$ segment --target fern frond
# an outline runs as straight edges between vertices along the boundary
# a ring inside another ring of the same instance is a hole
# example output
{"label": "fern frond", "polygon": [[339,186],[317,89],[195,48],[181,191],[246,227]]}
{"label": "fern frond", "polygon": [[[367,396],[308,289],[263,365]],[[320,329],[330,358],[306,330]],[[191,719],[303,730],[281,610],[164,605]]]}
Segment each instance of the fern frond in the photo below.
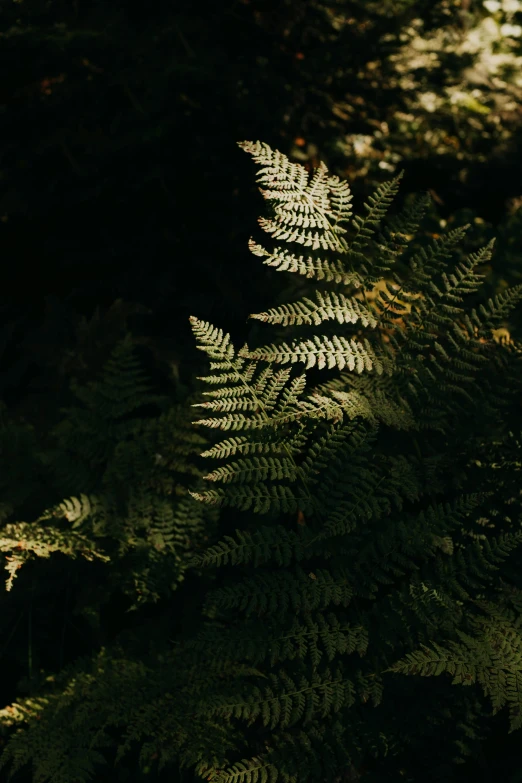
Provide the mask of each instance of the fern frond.
{"label": "fern frond", "polygon": [[196,768],[197,773],[204,779],[213,783],[275,783],[281,779],[277,768],[274,764],[265,762],[261,757],[255,756],[250,759],[243,759],[235,764],[224,769],[217,770],[206,765],[201,765]]}
{"label": "fern frond", "polygon": [[360,322],[362,326],[370,326],[374,328],[377,324],[377,320],[371,310],[356,299],[332,292],[323,293],[316,291],[317,304],[306,298],[300,302],[292,303],[272,309],[265,313],[253,314],[248,317],[272,324],[279,323],[285,326],[291,325],[312,324],[318,325],[327,320],[336,320],[339,324]]}
{"label": "fern frond", "polygon": [[211,457],[219,459],[225,458],[235,454],[276,453],[280,453],[285,451],[283,443],[269,440],[259,441],[250,441],[244,436],[239,436],[222,441],[206,451],[201,453],[201,457]]}
{"label": "fern frond", "polygon": [[314,278],[347,286],[352,285],[358,287],[362,285],[363,277],[357,270],[347,270],[341,260],[321,258],[297,256],[284,249],[276,247],[271,253],[251,238],[248,243],[248,247],[253,254],[264,259],[263,263],[274,268],[279,272],[286,271],[299,274],[307,278]]}
{"label": "fern frond", "polygon": [[377,229],[380,223],[385,216],[394,198],[398,191],[400,182],[405,172],[400,172],[398,176],[388,182],[380,184],[374,195],[370,196],[363,206],[366,213],[365,217],[354,216],[352,223],[356,231],[350,243],[349,255],[359,259],[364,257],[362,252]]}
{"label": "fern frond", "polygon": [[351,655],[356,652],[361,658],[367,653],[369,641],[368,631],[364,626],[341,622],[333,612],[307,614],[294,620],[290,626],[282,632],[278,632],[271,627],[267,628],[266,623],[255,620],[249,622],[248,627],[234,628],[204,627],[198,635],[187,643],[187,648],[192,654],[197,655],[210,648],[223,658],[240,660],[245,658],[258,667],[263,661],[269,662],[272,667],[285,661],[308,660],[316,667],[325,659],[331,662],[339,655]]}
{"label": "fern frond", "polygon": [[314,250],[321,248],[345,253],[347,247],[343,235],[347,231],[341,224],[348,221],[351,214],[350,207],[351,195],[347,183],[341,183],[338,177],[329,177],[326,166],[322,162],[310,179],[308,172],[301,164],[291,163],[288,158],[263,143],[242,142],[238,145],[264,167],[258,172],[257,181],[269,188],[261,190],[263,197],[275,203],[274,207],[275,219],[259,219],[260,226],[275,239],[301,244]]}
{"label": "fern frond", "polygon": [[296,468],[293,460],[270,457],[253,457],[249,460],[240,460],[217,469],[203,477],[208,481],[228,483],[235,482],[240,483],[282,479],[287,478],[293,482],[296,477]]}
{"label": "fern frond", "polygon": [[349,339],[335,335],[331,338],[314,335],[313,339],[306,340],[300,343],[296,342],[291,346],[286,343],[264,346],[250,351],[246,348],[241,349],[240,356],[261,361],[281,363],[294,363],[299,361],[305,363],[305,370],[317,365],[318,369],[338,367],[341,371],[345,367],[358,373],[375,370],[380,375],[391,366],[386,356],[379,356],[367,338],[359,341],[353,338]]}
{"label": "fern frond", "polygon": [[[395,290],[391,289],[388,294],[381,292],[380,298],[381,302],[378,306],[379,314],[382,323],[385,323],[385,317],[393,307],[394,303],[401,300],[407,305],[411,305],[417,300],[429,294],[432,279],[438,272],[443,272],[447,265],[445,260],[451,258],[453,248],[463,240],[470,224],[449,231],[431,242],[427,247],[423,248],[409,259],[409,274],[403,278],[396,273],[392,272]],[[401,310],[405,308],[403,304]]]}
{"label": "fern frond", "polygon": [[266,486],[254,485],[242,488],[230,487],[225,490],[221,489],[196,492],[190,491],[191,496],[204,503],[216,506],[224,506],[231,505],[243,510],[253,509],[254,513],[267,513],[272,510],[278,513],[291,513],[301,509],[311,513],[314,507],[309,495],[303,492],[297,494],[290,487],[283,485]]}
{"label": "fern frond", "polygon": [[234,348],[230,341],[230,334],[223,334],[223,330],[217,328],[191,315],[189,319],[193,331],[198,344],[197,346],[199,350],[203,350],[212,359],[221,362],[227,360],[232,361],[235,354]]}
{"label": "fern frond", "polygon": [[354,591],[347,570],[342,568],[330,571],[321,569],[308,573],[297,566],[291,571],[278,571],[274,573],[247,578],[242,583],[233,588],[225,587],[210,591],[206,605],[207,611],[214,611],[217,607],[223,610],[237,608],[249,615],[253,613],[257,614],[268,611],[275,617],[285,617],[288,612],[312,611],[326,608],[331,605],[346,606],[351,602]]}
{"label": "fern frond", "polygon": [[395,262],[404,253],[413,237],[415,236],[431,202],[431,198],[427,192],[415,197],[413,203],[398,215],[387,218],[387,225],[383,225],[376,238],[376,242],[379,252],[377,257],[361,267],[368,283],[380,281],[383,275],[392,269]]}
{"label": "fern frond", "polygon": [[62,552],[74,558],[79,554],[88,560],[98,559],[104,561],[109,561],[110,557],[98,549],[95,540],[76,531],[64,531],[34,523],[17,522],[5,525],[1,532],[0,539],[0,551],[12,553],[6,556],[6,569],[10,575],[6,583],[6,589],[10,592],[17,570],[33,555],[39,557],[48,558],[52,552]]}
{"label": "fern frond", "polygon": [[229,696],[215,698],[213,705],[206,704],[201,708],[207,716],[217,715],[227,718],[231,716],[245,720],[250,724],[259,719],[263,726],[273,729],[277,727],[283,728],[294,725],[299,721],[309,722],[316,716],[325,719],[330,713],[339,711],[343,706],[350,707],[356,702],[354,683],[344,679],[340,668],[333,672],[327,668],[322,675],[314,672],[309,681],[302,676],[298,683],[281,670],[279,675],[270,674],[267,678],[271,684],[264,687],[252,686],[248,699],[239,699]]}
{"label": "fern frond", "polygon": [[190,565],[199,566],[218,566],[229,563],[236,564],[253,562],[255,567],[273,560],[281,566],[289,564],[294,557],[298,562],[305,557],[305,535],[287,529],[280,525],[273,526],[266,526],[260,525],[254,532],[243,531],[236,529],[235,533],[237,540],[230,536],[225,536],[222,541],[208,548],[202,553],[195,556]]}
{"label": "fern frond", "polygon": [[492,329],[503,321],[511,311],[522,299],[522,284],[511,287],[508,291],[499,293],[492,299],[488,299],[487,306],[480,304],[479,309],[483,317],[482,320],[478,317],[474,308],[471,312],[471,319],[476,323],[478,320],[482,329]]}
{"label": "fern frond", "polygon": [[453,677],[452,684],[469,685],[477,682],[481,685],[486,696],[491,698],[494,715],[507,704],[510,715],[510,733],[522,727],[522,639],[519,631],[490,604],[478,602],[490,613],[490,619],[475,623],[482,630],[475,636],[471,636],[457,629],[462,644],[449,640],[446,647],[432,641],[430,646],[421,645],[422,649],[408,654],[385,671],[423,676],[438,676],[446,672]]}

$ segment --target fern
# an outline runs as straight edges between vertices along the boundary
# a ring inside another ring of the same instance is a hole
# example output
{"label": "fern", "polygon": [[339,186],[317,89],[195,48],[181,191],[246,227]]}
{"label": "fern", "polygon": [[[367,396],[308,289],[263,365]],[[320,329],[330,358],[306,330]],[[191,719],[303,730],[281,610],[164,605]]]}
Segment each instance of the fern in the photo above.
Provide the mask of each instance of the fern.
{"label": "fern", "polygon": [[[260,220],[260,227],[279,245],[271,251],[251,239],[250,250],[279,271],[299,273],[318,283],[311,295],[252,316],[255,320],[283,328],[291,337],[253,349],[245,345],[237,352],[228,334],[194,317],[190,319],[198,347],[209,356],[211,375],[200,379],[212,386],[209,402],[197,404],[213,415],[199,420],[198,425],[242,434],[217,443],[204,454],[223,463],[204,477],[220,487],[193,495],[200,501],[270,515],[271,522],[229,535],[193,560],[196,565],[216,568],[231,564],[238,576],[209,595],[204,609],[212,624],[190,648],[211,644],[223,660],[249,658],[258,666],[267,662],[271,685],[246,689],[250,695],[239,701],[230,694],[215,702],[209,714],[281,729],[322,724],[339,711],[344,726],[356,727],[357,682],[380,682],[385,672],[410,670],[381,667],[390,649],[411,649],[419,638],[429,640],[469,630],[470,621],[464,609],[492,586],[495,569],[522,543],[520,533],[510,533],[477,546],[464,538],[463,523],[487,502],[488,492],[463,495],[465,458],[492,424],[500,421],[515,389],[520,387],[520,369],[513,373],[515,384],[503,391],[498,366],[520,366],[520,346],[499,347],[492,332],[522,297],[521,285],[479,308],[466,311],[465,297],[478,291],[482,278],[474,269],[491,258],[493,242],[452,267],[452,252],[464,238],[466,226],[449,232],[410,258],[405,276],[396,271],[428,203],[424,196],[386,227],[382,224],[401,177],[381,186],[365,206],[365,217],[352,217],[350,188],[321,167],[312,175],[263,143],[240,143],[260,166],[261,195],[272,203],[274,217]],[[324,665],[317,643],[308,648],[305,637],[334,607],[337,625],[359,628],[366,642],[344,648],[323,637],[334,667]],[[269,740],[267,752],[213,773],[218,780],[267,779],[276,774],[268,760],[275,749]],[[337,376],[307,392],[307,370],[339,372]],[[497,703],[519,709],[520,698],[512,686]],[[308,257],[298,257],[284,247],[296,243],[310,249]],[[452,455],[463,476],[452,487],[450,461]],[[493,693],[500,680],[483,681],[486,693]],[[259,618],[269,618],[270,628],[262,637]],[[361,665],[352,660],[355,648],[364,650]],[[459,438],[473,431],[467,451]],[[401,455],[387,450],[394,441],[402,446]],[[444,450],[437,464],[432,461],[432,449]],[[373,243],[374,264],[363,253]],[[297,665],[292,638],[302,651]],[[377,287],[380,293],[372,301],[365,296]],[[472,671],[473,653],[469,652],[466,671]],[[435,502],[435,492],[452,501]],[[415,432],[426,432],[420,447]],[[282,761],[281,774],[291,773]]]}
{"label": "fern", "polygon": [[[115,738],[118,762],[137,745],[142,769],[157,765],[191,770],[199,780],[300,782],[350,779],[364,763],[387,780],[397,776],[394,760],[400,758],[411,780],[417,774],[409,750],[428,758],[434,741],[444,735],[444,759],[457,764],[471,753],[487,718],[484,695],[497,711],[508,708],[512,731],[520,727],[520,520],[519,471],[522,441],[514,415],[521,388],[520,344],[496,340],[495,332],[522,297],[521,285],[474,309],[465,302],[481,288],[477,268],[492,257],[492,242],[456,264],[452,255],[465,236],[466,227],[449,232],[414,254],[409,246],[429,203],[424,195],[400,214],[387,218],[401,176],[380,186],[358,216],[353,214],[350,188],[322,164],[313,174],[261,142],[239,145],[258,163],[261,192],[273,211],[259,223],[274,247],[250,240],[250,250],[275,270],[300,275],[307,281],[302,298],[251,316],[278,333],[263,345],[235,347],[230,334],[200,318],[189,319],[197,346],[209,358],[209,373],[199,379],[205,390],[182,408],[165,406],[156,419],[132,418],[150,396],[124,348],[114,358],[126,380],[111,381],[111,367],[100,383],[79,391],[82,406],[58,432],[59,448],[79,456],[80,471],[67,470],[76,493],[46,511],[32,527],[23,522],[7,529],[5,551],[12,551],[17,536],[40,555],[52,534],[67,553],[109,556],[118,578],[136,601],[168,599],[189,573],[202,585],[190,627],[148,646],[132,635],[71,666],[0,714],[4,726],[21,728],[10,737],[1,762],[12,761],[11,772],[31,761],[41,781],[87,780],[106,756],[109,737]],[[457,689],[444,674],[452,674],[454,684],[477,684],[483,690]],[[220,526],[209,528],[221,506]],[[196,454],[212,464],[200,470]],[[100,437],[100,415],[109,437]]]}
{"label": "fern", "polygon": [[426,645],[422,645],[422,650],[410,653],[402,660],[397,662],[386,671],[423,676],[437,676],[447,672],[453,677],[452,684],[468,685],[478,682],[492,702],[494,714],[507,705],[510,713],[510,731],[522,728],[522,639],[520,633],[521,618],[519,614],[514,623],[509,621],[503,613],[498,611],[497,606],[484,602],[476,602],[490,616],[475,618],[475,625],[478,629],[472,637],[456,628],[461,644],[449,640],[447,648],[432,642],[433,649]]}
{"label": "fern", "polygon": [[[137,604],[157,600],[182,580],[185,566],[197,541],[202,539],[209,517],[179,481],[184,474],[197,483],[202,473],[191,461],[191,456],[198,454],[205,440],[192,431],[187,409],[179,405],[171,406],[154,419],[128,418],[142,406],[165,402],[152,394],[134,354],[130,340],[126,339],[117,344],[98,381],[83,387],[73,383],[71,388],[82,405],[64,410],[65,419],[54,430],[55,448],[45,459],[56,476],[55,481],[62,489],[75,487],[79,493],[51,506],[33,523],[15,522],[5,525],[0,540],[0,549],[7,553],[8,591],[21,565],[32,557],[48,557],[54,552],[114,563],[114,556],[120,559],[121,582],[128,594],[137,597]],[[125,572],[128,568],[131,574],[130,582]]]}

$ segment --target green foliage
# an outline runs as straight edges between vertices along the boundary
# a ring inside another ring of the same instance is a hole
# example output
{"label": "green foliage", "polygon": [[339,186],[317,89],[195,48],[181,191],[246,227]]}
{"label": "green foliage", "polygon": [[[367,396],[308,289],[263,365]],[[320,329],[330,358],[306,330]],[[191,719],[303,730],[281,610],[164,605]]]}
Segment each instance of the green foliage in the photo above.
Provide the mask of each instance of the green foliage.
{"label": "green foliage", "polygon": [[[134,6],[26,1],[6,4],[0,32],[6,78],[2,92],[6,143],[11,153],[3,158],[1,206],[3,252],[16,260],[21,277],[5,291],[14,308],[13,321],[30,298],[39,307],[43,290],[65,295],[78,288],[78,301],[98,303],[98,292],[118,290],[125,298],[155,304],[176,333],[196,301],[210,306],[217,292],[232,307],[251,306],[251,273],[239,259],[250,204],[237,198],[239,182],[230,136],[230,126],[243,138],[258,132],[296,160],[326,161],[331,169],[355,179],[364,190],[404,167],[411,174],[402,192],[433,187],[446,212],[462,204],[502,210],[504,197],[518,195],[517,135],[520,131],[519,103],[520,10],[514,0],[491,10],[481,2],[453,7],[445,0],[434,2],[337,0],[231,3],[158,2],[143,18]],[[190,259],[184,270],[196,269],[192,282],[195,295],[179,303],[178,314],[171,312],[171,293],[176,290],[176,265],[163,264],[173,254]],[[174,231],[169,223],[174,202],[186,232]],[[40,354],[35,345],[24,361],[38,362]],[[208,231],[199,232],[200,212],[205,212]],[[25,259],[37,255],[42,263],[25,266]],[[232,262],[236,273],[232,281],[227,273]]]}
{"label": "green foliage", "polygon": [[[459,204],[459,193],[479,182],[484,186],[500,166],[506,172],[496,174],[499,180],[509,178],[507,158],[515,163],[521,120],[516,108],[520,99],[521,19],[522,5],[516,0],[509,2],[448,3],[400,2],[369,3],[358,0],[314,0],[301,15],[294,7],[283,13],[287,46],[303,54],[298,70],[304,85],[299,96],[306,107],[306,126],[295,133],[297,143],[288,151],[299,161],[325,160],[348,173],[364,187],[372,186],[404,166],[415,181],[426,162],[427,185],[443,195],[438,203]],[[320,56],[321,46],[329,46],[328,60]],[[325,68],[326,79],[317,79],[317,68]],[[315,24],[311,31],[310,20],[313,15]]]}
{"label": "green foliage", "polygon": [[[44,449],[29,426],[5,419],[1,434],[3,443],[26,467],[31,464],[24,443],[31,433],[36,468],[46,474],[48,499],[72,486],[77,494],[48,506],[35,522],[8,521],[22,498],[9,486],[0,541],[8,573],[7,587],[10,591],[21,566],[30,560],[56,557],[55,553],[99,561],[106,566],[90,576],[82,587],[74,613],[94,627],[100,627],[100,611],[112,596],[124,596],[127,610],[139,615],[141,607],[172,596],[184,581],[189,558],[210,532],[215,515],[189,496],[188,487],[197,487],[201,472],[194,460],[207,441],[192,430],[190,409],[152,394],[136,359],[129,337],[117,343],[98,379],[85,385],[72,382],[77,403],[63,411],[64,417],[52,434],[53,448]],[[87,693],[97,679],[97,667],[108,667],[115,687],[116,670],[122,677],[122,688],[146,669],[139,661],[134,665],[127,659],[143,632],[142,625],[127,639],[122,663],[102,651],[90,661],[86,657],[56,673],[41,671],[30,685],[31,695],[2,710],[2,730],[35,720],[42,733],[17,749],[18,733],[13,736],[14,769],[24,762],[28,751],[40,757],[35,780],[89,780],[104,759],[99,750],[83,752],[83,746],[71,747],[65,739],[69,725],[64,706]],[[43,751],[50,726],[55,737],[64,739],[58,756]],[[91,713],[93,727],[92,735],[103,749],[111,744]],[[71,727],[83,725],[80,717]],[[94,677],[87,673],[93,665]],[[157,628],[149,641],[156,639]]]}
{"label": "green foliage", "polygon": [[[6,567],[10,575],[7,584],[8,591],[18,570],[31,556],[46,557],[56,551],[111,562],[122,589],[140,602],[155,601],[182,581],[188,551],[205,533],[208,515],[188,494],[186,483],[196,480],[202,473],[192,461],[206,441],[193,431],[184,405],[167,405],[168,399],[152,394],[134,353],[130,337],[117,344],[97,380],[82,386],[73,380],[71,386],[77,404],[62,410],[63,419],[53,430],[53,448],[39,454],[54,493],[78,493],[50,506],[35,522],[11,522],[4,525],[0,548],[9,553]],[[164,408],[154,416],[137,416],[147,405],[149,410]],[[12,438],[12,422],[4,431],[5,439]],[[17,430],[23,434],[27,429],[22,426]]]}
{"label": "green foliage", "polygon": [[[472,754],[486,727],[488,712],[508,708],[512,732],[520,727],[520,607],[520,431],[521,346],[514,340],[500,341],[496,332],[522,297],[520,285],[471,307],[466,299],[478,293],[483,277],[476,269],[492,256],[492,241],[458,262],[453,257],[467,230],[456,227],[420,249],[410,243],[428,206],[424,195],[385,223],[401,177],[379,186],[363,206],[364,215],[352,215],[350,187],[321,164],[313,174],[264,143],[240,143],[259,166],[258,181],[274,212],[259,225],[277,247],[268,249],[252,239],[249,248],[269,266],[302,276],[308,284],[302,298],[251,317],[277,329],[273,343],[234,348],[230,334],[195,316],[190,319],[197,346],[210,360],[205,391],[172,408],[149,392],[126,341],[117,346],[99,381],[74,389],[79,402],[56,430],[57,445],[48,460],[56,467],[55,487],[74,487],[74,495],[53,505],[34,523],[8,522],[3,541],[12,569],[28,556],[47,557],[54,551],[107,558],[124,591],[141,601],[177,598],[183,580],[194,577],[202,587],[194,624],[171,637],[124,634],[89,658],[76,660],[0,713],[3,727],[13,729],[1,761],[12,773],[30,762],[40,783],[91,780],[115,747],[117,762],[137,746],[142,772],[156,759],[159,766],[193,774],[198,781],[340,781],[367,768],[375,779],[416,778],[413,757],[443,746],[441,763],[459,763]],[[161,405],[158,417],[137,416],[143,405]],[[209,471],[200,470],[195,454],[215,462]],[[456,689],[454,683],[476,683],[482,690]],[[437,691],[416,676],[437,677]]]}
{"label": "green foliage", "polygon": [[522,728],[521,700],[522,676],[522,639],[519,631],[522,618],[519,613],[513,623],[513,611],[510,619],[494,605],[484,603],[483,607],[490,617],[476,618],[474,637],[455,629],[463,644],[450,641],[448,650],[432,642],[433,650],[424,644],[421,650],[407,655],[404,660],[396,662],[388,671],[424,676],[436,676],[447,672],[453,676],[452,684],[471,684],[479,682],[485,693],[491,698],[494,714],[506,705],[510,706],[510,731]]}
{"label": "green foliage", "polygon": [[[365,206],[365,218],[351,218],[350,189],[321,164],[312,176],[264,144],[241,143],[258,165],[262,196],[274,204],[274,218],[260,220],[261,228],[279,243],[273,252],[251,240],[251,250],[275,268],[315,278],[312,295],[252,317],[282,327],[288,339],[253,349],[246,345],[236,352],[229,335],[207,323],[190,318],[197,344],[211,360],[209,402],[196,404],[213,415],[197,425],[243,433],[216,444],[206,455],[222,463],[204,477],[219,486],[193,495],[204,502],[269,515],[270,523],[235,532],[196,557],[195,563],[216,568],[230,563],[238,574],[227,585],[211,592],[205,606],[209,618],[223,624],[200,635],[201,648],[210,645],[226,659],[249,657],[259,667],[265,656],[270,684],[251,687],[240,701],[229,693],[215,702],[211,713],[276,728],[329,726],[337,714],[352,743],[357,723],[355,705],[372,700],[376,707],[386,695],[385,672],[416,672],[411,666],[382,666],[388,656],[416,646],[421,639],[433,641],[467,634],[473,641],[459,669],[468,679],[483,661],[479,681],[496,710],[509,703],[512,730],[518,728],[520,660],[511,654],[512,677],[504,687],[503,661],[487,659],[482,635],[471,636],[472,608],[483,590],[496,592],[492,574],[522,543],[519,529],[478,542],[465,535],[492,492],[466,493],[464,467],[467,457],[504,419],[507,402],[520,385],[520,346],[498,344],[495,330],[522,297],[520,285],[476,308],[466,309],[465,297],[477,292],[483,277],[474,270],[492,256],[492,242],[455,265],[451,252],[465,236],[466,226],[446,233],[425,249],[408,254],[408,234],[416,232],[427,201],[419,199],[387,227],[380,227],[399,180],[382,185]],[[268,739],[266,753],[216,773],[219,780],[250,779],[249,764],[266,780],[274,773],[268,762],[276,747]],[[336,377],[310,390],[298,366],[340,371]],[[339,613],[329,617],[338,630],[342,616],[348,637],[329,633],[325,614],[336,606]],[[283,244],[300,244],[308,255],[297,258]],[[290,754],[278,771],[293,780]],[[455,666],[440,664],[420,673],[439,674]],[[263,639],[257,619],[264,617],[270,626]],[[500,609],[492,622],[503,623]],[[286,514],[287,526],[275,523]],[[315,779],[310,771],[298,779]],[[362,664],[352,659],[358,649]],[[392,431],[404,433],[400,442]],[[291,515],[299,524],[292,530]]]}

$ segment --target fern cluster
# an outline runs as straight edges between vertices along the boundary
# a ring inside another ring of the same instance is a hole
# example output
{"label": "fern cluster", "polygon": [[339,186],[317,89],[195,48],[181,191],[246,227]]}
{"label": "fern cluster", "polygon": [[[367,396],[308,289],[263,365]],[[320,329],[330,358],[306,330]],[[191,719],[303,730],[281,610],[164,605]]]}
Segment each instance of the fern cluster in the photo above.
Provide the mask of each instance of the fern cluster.
{"label": "fern cluster", "polygon": [[[473,751],[491,712],[507,709],[511,732],[522,728],[522,664],[520,552],[520,435],[521,345],[498,338],[510,312],[522,298],[520,285],[473,309],[465,300],[480,289],[482,265],[492,257],[492,242],[457,264],[451,258],[467,229],[450,231],[419,252],[410,246],[429,203],[424,194],[401,213],[385,221],[401,176],[379,187],[359,216],[353,216],[351,188],[321,164],[313,174],[263,143],[240,143],[259,166],[258,181],[273,213],[258,222],[273,246],[250,240],[251,252],[277,271],[301,275],[310,283],[306,296],[250,317],[276,328],[276,339],[263,345],[235,347],[229,334],[202,319],[190,318],[197,346],[210,360],[202,395],[181,410],[169,408],[152,422],[127,419],[137,406],[150,400],[124,344],[116,351],[102,383],[76,392],[84,407],[71,412],[58,432],[61,452],[52,458],[77,494],[46,512],[35,522],[4,524],[2,543],[11,577],[29,555],[46,556],[54,550],[109,560],[140,598],[169,596],[186,574],[210,575],[200,614],[191,630],[144,654],[117,645],[63,671],[37,693],[0,713],[4,725],[21,724],[3,752],[13,771],[31,760],[38,781],[89,781],[109,746],[118,744],[117,758],[138,745],[143,769],[154,759],[215,783],[335,781],[365,770],[369,781],[402,764],[401,779],[412,780],[406,757],[439,741],[452,720],[452,740],[440,755],[457,764]],[[212,465],[205,474],[190,461],[195,450]],[[207,546],[201,545],[209,519],[216,524]],[[227,531],[230,508],[242,526]],[[199,413],[189,430],[185,417]]]}
{"label": "fern cluster", "polygon": [[[84,386],[71,382],[76,404],[62,411],[63,418],[53,431],[52,447],[40,453],[40,461],[53,495],[70,496],[51,505],[33,522],[8,521],[3,526],[0,549],[7,553],[8,591],[19,568],[32,556],[47,557],[54,552],[111,562],[115,578],[122,587],[131,578],[124,590],[139,603],[157,600],[182,580],[188,555],[208,531],[209,514],[189,496],[187,483],[196,481],[202,472],[193,462],[206,440],[193,431],[186,406],[153,394],[134,354],[131,339],[127,337],[117,344],[99,379]],[[27,427],[6,422],[3,435],[12,438],[13,427],[24,433]],[[156,415],[139,416],[145,405]],[[3,514],[13,516],[13,508],[8,503]]]}

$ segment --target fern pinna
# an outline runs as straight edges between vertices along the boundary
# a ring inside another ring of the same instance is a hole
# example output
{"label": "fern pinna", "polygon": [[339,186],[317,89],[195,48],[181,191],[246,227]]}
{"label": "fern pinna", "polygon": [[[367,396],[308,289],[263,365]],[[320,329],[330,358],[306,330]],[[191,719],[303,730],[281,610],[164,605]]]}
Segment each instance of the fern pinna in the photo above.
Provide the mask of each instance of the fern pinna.
{"label": "fern pinna", "polygon": [[465,227],[452,230],[421,249],[414,242],[429,201],[423,194],[401,213],[385,220],[401,177],[380,186],[358,217],[352,214],[350,187],[321,164],[313,174],[265,144],[244,142],[239,145],[258,163],[262,196],[272,205],[272,216],[259,221],[272,243],[270,249],[251,239],[250,250],[273,270],[301,275],[307,291],[301,299],[250,317],[276,328],[275,341],[236,350],[228,333],[194,316],[190,319],[197,346],[211,361],[193,430],[209,432],[202,456],[213,463],[189,494],[200,509],[221,510],[223,524],[231,508],[241,523],[232,535],[214,535],[208,547],[194,547],[183,573],[209,577],[197,630],[183,633],[141,659],[120,645],[67,669],[43,694],[10,706],[1,719],[26,728],[12,736],[2,757],[16,768],[32,760],[40,781],[88,780],[117,732],[117,761],[137,744],[142,769],[149,772],[152,758],[198,780],[231,783],[444,780],[443,764],[460,762],[475,751],[491,714],[507,706],[511,731],[520,729],[522,658],[521,640],[520,517],[520,344],[498,340],[499,330],[522,295],[520,285],[476,308],[466,307],[466,297],[480,288],[480,268],[492,255],[492,243],[457,263],[451,260],[465,237]]}

